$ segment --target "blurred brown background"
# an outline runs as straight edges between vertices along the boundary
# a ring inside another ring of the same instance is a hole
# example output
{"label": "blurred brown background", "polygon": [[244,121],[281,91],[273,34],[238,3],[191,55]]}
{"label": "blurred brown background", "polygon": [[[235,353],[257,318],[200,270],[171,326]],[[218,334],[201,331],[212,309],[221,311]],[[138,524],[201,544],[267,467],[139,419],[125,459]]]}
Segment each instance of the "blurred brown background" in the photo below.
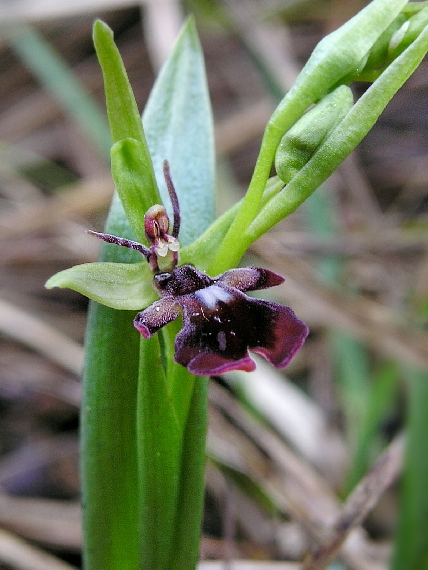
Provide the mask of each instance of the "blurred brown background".
{"label": "blurred brown background", "polygon": [[[45,281],[58,270],[97,258],[99,243],[84,233],[87,227],[101,230],[113,189],[108,166],[102,78],[91,41],[93,18],[101,18],[112,27],[141,111],[156,76],[187,13],[194,12],[204,52],[215,121],[218,162],[219,212],[235,201],[248,185],[265,125],[281,92],[287,90],[319,40],[367,4],[363,1],[237,1],[209,2],[81,0],[65,5],[47,0],[14,2],[0,1],[0,568],[62,569],[80,566],[78,454],[78,413],[86,300],[72,291],[43,289]],[[247,258],[285,274],[287,282],[273,294],[306,321],[313,332],[303,351],[283,376],[261,365],[250,382],[236,374],[225,389],[223,380],[213,384],[206,509],[202,558],[282,560],[294,565],[310,547],[319,542],[340,514],[339,502],[379,456],[387,443],[394,442],[390,473],[374,502],[376,509],[345,545],[339,568],[386,569],[397,512],[395,482],[400,468],[400,432],[403,420],[405,386],[399,373],[390,376],[394,382],[375,430],[365,448],[357,436],[376,371],[403,365],[427,367],[428,233],[428,72],[426,60],[386,108],[374,129],[313,200],[257,243]],[[67,101],[55,86],[60,76],[43,49],[54,49],[74,79],[92,96],[93,113],[82,117],[77,90]],[[234,393],[236,384],[265,420],[257,425]],[[237,477],[238,472],[265,492],[263,500]],[[345,337],[352,344],[346,356],[337,343]],[[340,370],[348,366],[349,383],[340,383]],[[364,457],[352,473],[357,448]],[[352,86],[357,97],[367,85]]]}

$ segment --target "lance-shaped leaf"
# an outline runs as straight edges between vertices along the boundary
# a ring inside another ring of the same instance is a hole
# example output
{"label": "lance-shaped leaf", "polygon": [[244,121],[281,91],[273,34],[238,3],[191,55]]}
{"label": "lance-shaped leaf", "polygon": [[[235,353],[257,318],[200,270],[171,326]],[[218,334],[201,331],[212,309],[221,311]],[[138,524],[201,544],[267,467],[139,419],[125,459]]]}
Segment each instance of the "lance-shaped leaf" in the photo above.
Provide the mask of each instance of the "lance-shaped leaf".
{"label": "lance-shaped leaf", "polygon": [[[174,322],[164,329],[161,354],[150,348],[153,339],[142,339],[141,355],[145,355],[141,362],[139,388],[139,431],[142,440],[138,447],[140,472],[141,495],[140,512],[146,515],[142,521],[141,548],[143,555],[143,567],[151,570],[182,569],[190,570],[195,567],[198,557],[204,489],[205,437],[207,410],[207,380],[194,376],[173,361],[174,341],[178,328]],[[170,172],[180,201],[181,219],[180,241],[184,244],[190,243],[206,229],[214,218],[214,148],[211,109],[207,89],[204,62],[193,19],[188,19],[154,86],[143,116],[143,123],[162,197],[167,196],[162,173],[162,163],[166,158],[170,163]],[[153,388],[153,370],[156,375],[157,386]],[[164,366],[166,374],[162,377],[160,363]],[[165,199],[165,206],[170,207],[169,200]],[[153,359],[156,354],[156,366]]]}
{"label": "lance-shaped leaf", "polygon": [[189,18],[178,39],[174,50],[161,71],[144,110],[143,123],[160,191],[166,207],[170,206],[162,171],[162,164],[165,159],[169,161],[172,178],[179,198],[182,221],[180,233],[180,240],[183,246],[191,243],[208,227],[215,217],[215,183],[214,142],[212,114],[207,87],[203,57],[193,19]]}
{"label": "lance-shaped leaf", "polygon": [[[140,548],[138,530],[139,513],[138,502],[138,470],[136,434],[136,402],[139,361],[139,335],[132,326],[133,313],[116,310],[91,302],[86,337],[85,370],[83,381],[81,444],[82,453],[81,472],[83,502],[84,556],[86,570],[134,570],[140,567]],[[107,106],[113,142],[129,137],[144,143],[140,118],[123,64],[114,43],[111,30],[101,22],[96,22],[94,29],[94,42],[104,74]],[[135,239],[117,194],[113,200],[106,226],[106,232]],[[126,249],[104,244],[101,255],[101,260],[124,262],[142,260],[137,254]],[[158,201],[154,183],[145,193],[153,192],[151,201]],[[151,164],[147,151],[145,164]]]}

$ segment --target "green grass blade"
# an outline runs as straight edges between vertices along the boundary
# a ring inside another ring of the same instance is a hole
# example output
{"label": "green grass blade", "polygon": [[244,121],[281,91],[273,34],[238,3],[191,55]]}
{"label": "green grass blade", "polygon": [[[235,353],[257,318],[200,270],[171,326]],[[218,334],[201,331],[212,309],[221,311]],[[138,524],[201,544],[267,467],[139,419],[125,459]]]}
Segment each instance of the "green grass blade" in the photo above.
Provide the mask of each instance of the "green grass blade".
{"label": "green grass blade", "polygon": [[400,376],[398,363],[387,361],[381,364],[378,369],[371,376],[371,381],[367,389],[360,414],[354,453],[352,470],[349,474],[345,491],[351,490],[366,473],[371,465],[374,456],[385,444],[379,430],[396,402]]}
{"label": "green grass blade", "polygon": [[2,27],[0,32],[6,36],[11,46],[47,90],[51,92],[79,127],[108,160],[111,141],[106,117],[96,101],[83,87],[52,47],[44,40],[42,36],[30,27],[21,23],[8,28]]}
{"label": "green grass blade", "polygon": [[427,490],[428,476],[428,453],[427,444],[428,422],[428,373],[424,370],[412,369],[406,371],[409,387],[407,438],[401,500],[400,514],[394,554],[391,569],[396,570],[428,570],[428,494]]}
{"label": "green grass blade", "polygon": [[[348,335],[337,331],[330,331],[329,337],[336,369],[336,377],[341,401],[343,405],[345,427],[351,452],[349,481],[355,482],[354,475],[357,470],[355,464],[355,450],[360,448],[359,439],[362,415],[366,406],[369,387],[369,368],[367,352],[364,346]],[[334,202],[331,197],[331,188],[326,184],[320,187],[302,206],[302,210],[305,215],[309,230],[316,236],[333,236],[336,232],[336,221],[337,215]],[[325,255],[318,261],[318,270],[321,277],[326,280],[334,282],[339,280],[343,264],[337,256]]]}

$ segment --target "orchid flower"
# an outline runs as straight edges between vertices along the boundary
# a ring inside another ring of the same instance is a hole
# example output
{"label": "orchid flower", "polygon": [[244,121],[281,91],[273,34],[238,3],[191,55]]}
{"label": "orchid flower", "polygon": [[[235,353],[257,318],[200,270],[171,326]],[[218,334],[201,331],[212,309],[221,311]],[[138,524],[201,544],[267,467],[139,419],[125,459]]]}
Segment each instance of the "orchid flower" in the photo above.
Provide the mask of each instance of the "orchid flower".
{"label": "orchid flower", "polygon": [[178,266],[180,217],[179,204],[170,173],[168,161],[164,161],[164,176],[174,210],[174,225],[169,235],[170,222],[165,208],[160,205],[153,205],[144,216],[145,235],[150,247],[131,240],[93,231],[88,232],[104,241],[126,247],[140,252],[148,262],[154,274],[153,282],[155,290],[161,298],[139,313],[134,320],[134,325],[144,338],[149,338],[164,326],[182,314],[184,326],[175,339],[175,361],[184,366],[193,374],[211,376],[233,370],[253,371],[256,363],[248,356],[247,348],[261,355],[277,368],[284,368],[303,344],[309,332],[305,324],[299,320],[291,309],[274,302],[250,298],[245,292],[279,285],[284,281],[283,277],[269,270],[256,267],[231,269],[213,278],[189,264]]}

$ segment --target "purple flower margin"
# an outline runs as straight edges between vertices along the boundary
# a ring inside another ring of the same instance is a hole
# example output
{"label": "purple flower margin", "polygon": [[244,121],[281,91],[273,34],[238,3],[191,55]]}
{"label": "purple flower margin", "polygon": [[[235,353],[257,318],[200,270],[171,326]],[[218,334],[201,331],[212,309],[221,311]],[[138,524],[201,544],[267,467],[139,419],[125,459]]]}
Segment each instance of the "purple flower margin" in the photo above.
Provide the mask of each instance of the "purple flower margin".
{"label": "purple flower margin", "polygon": [[284,280],[282,276],[263,268],[251,267],[233,269],[213,278],[189,265],[181,265],[169,272],[154,275],[154,284],[161,298],[136,316],[134,325],[144,338],[149,338],[165,325],[182,315],[184,325],[175,340],[175,361],[184,366],[193,374],[213,376],[233,370],[251,371],[255,369],[255,363],[248,354],[248,349],[261,355],[276,368],[284,368],[303,345],[309,331],[306,325],[296,317],[291,308],[269,301],[249,297],[244,292],[267,288],[281,284]]}

